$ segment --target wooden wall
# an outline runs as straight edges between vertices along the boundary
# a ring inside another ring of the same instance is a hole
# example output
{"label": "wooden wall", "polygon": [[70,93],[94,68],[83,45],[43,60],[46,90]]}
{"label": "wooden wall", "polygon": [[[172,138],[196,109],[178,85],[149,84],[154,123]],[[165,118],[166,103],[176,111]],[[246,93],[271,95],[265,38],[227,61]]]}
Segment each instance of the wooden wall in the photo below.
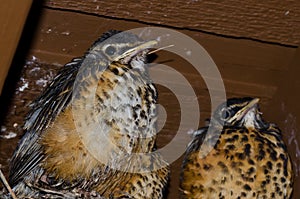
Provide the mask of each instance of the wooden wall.
{"label": "wooden wall", "polygon": [[247,0],[242,2],[238,0],[229,0],[225,1],[213,0],[194,0],[182,1],[184,0],[162,1],[157,0],[151,1],[139,1],[139,3],[133,0],[125,1],[114,0],[110,1],[90,0],[47,0],[46,5],[52,8],[59,8],[78,11],[95,14],[103,16],[137,21],[151,24],[162,25],[173,27],[190,29],[197,31],[201,31],[240,38],[248,38],[289,45],[297,46],[300,41],[300,27],[299,25],[300,5],[299,1],[295,0],[282,1],[280,0],[255,1]]}
{"label": "wooden wall", "polygon": [[32,0],[25,0],[21,1],[15,0],[1,0],[0,15],[0,96],[1,94],[2,88],[12,60],[20,38],[24,24],[26,20],[31,4]]}

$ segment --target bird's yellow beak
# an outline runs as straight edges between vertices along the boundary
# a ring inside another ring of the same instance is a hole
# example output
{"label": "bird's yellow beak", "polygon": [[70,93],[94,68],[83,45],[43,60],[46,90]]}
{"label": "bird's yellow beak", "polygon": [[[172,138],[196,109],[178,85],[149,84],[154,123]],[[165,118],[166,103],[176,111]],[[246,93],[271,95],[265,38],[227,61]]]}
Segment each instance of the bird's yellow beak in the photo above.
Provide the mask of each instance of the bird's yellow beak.
{"label": "bird's yellow beak", "polygon": [[259,98],[255,98],[252,100],[240,110],[232,117],[226,122],[231,122],[240,120],[241,119],[246,115],[248,111],[252,109],[253,107],[257,105],[260,99]]}
{"label": "bird's yellow beak", "polygon": [[156,40],[149,40],[151,41],[147,41],[136,46],[131,48],[115,59],[118,60],[128,57],[132,57],[139,53],[140,52],[146,49],[151,48],[157,44],[158,44],[158,41]]}

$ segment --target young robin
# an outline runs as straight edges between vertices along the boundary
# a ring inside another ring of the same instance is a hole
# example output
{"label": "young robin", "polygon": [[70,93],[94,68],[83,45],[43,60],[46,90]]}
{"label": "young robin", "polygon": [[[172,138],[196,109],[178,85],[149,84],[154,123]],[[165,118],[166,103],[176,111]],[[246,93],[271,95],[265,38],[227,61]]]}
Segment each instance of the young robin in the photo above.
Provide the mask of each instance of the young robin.
{"label": "young robin", "polygon": [[154,151],[157,115],[156,111],[157,91],[149,76],[146,64],[148,49],[157,43],[155,40],[145,41],[130,32],[109,31],[93,44],[83,57],[76,58],[64,66],[43,93],[33,102],[31,111],[28,115],[24,127],[26,132],[20,141],[11,161],[10,166],[9,182],[18,198],[134,198],[139,199],[162,198],[164,190],[168,180],[169,168],[160,155]]}
{"label": "young robin", "polygon": [[[257,198],[261,199],[278,198],[290,198],[293,188],[293,174],[291,161],[281,135],[281,131],[277,128],[275,124],[269,123],[263,120],[258,105],[259,99],[255,98],[246,97],[244,98],[233,98],[220,105],[214,113],[209,125],[194,132],[194,137],[187,149],[182,167],[180,182],[180,188],[181,198],[189,198],[206,199],[217,198],[228,199]],[[211,147],[211,151],[207,150]]]}

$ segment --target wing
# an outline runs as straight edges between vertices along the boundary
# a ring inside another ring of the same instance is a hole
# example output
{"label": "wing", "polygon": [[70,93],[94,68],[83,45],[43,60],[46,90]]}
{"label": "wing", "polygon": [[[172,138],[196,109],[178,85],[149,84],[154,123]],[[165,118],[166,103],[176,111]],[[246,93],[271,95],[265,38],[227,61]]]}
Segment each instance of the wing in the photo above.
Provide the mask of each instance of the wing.
{"label": "wing", "polygon": [[44,157],[41,148],[41,146],[38,141],[39,137],[43,134],[44,130],[48,127],[58,114],[68,106],[72,97],[72,90],[74,82],[80,66],[82,62],[82,58],[76,58],[64,66],[58,73],[58,74],[43,93],[31,105],[31,110],[28,115],[24,127],[25,133],[18,145],[11,160],[10,167],[9,181],[11,186],[15,185],[31,171],[35,168]]}

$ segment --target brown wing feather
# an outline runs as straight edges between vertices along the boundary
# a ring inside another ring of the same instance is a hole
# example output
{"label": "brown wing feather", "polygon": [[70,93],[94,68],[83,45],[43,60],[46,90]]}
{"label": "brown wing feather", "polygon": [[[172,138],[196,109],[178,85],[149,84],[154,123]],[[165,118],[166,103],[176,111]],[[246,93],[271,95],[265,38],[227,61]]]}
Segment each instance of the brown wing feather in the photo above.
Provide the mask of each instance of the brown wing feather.
{"label": "brown wing feather", "polygon": [[9,181],[11,186],[13,186],[19,181],[27,175],[31,170],[37,166],[44,156],[41,149],[41,146],[38,141],[45,128],[47,128],[50,124],[60,112],[66,108],[70,102],[72,95],[72,90],[74,82],[76,78],[77,73],[82,61],[82,58],[75,58],[69,63],[64,66],[58,73],[58,74],[44,92],[31,105],[31,110],[28,115],[24,126],[25,134],[20,141],[16,150],[15,151],[11,160],[10,168]]}

